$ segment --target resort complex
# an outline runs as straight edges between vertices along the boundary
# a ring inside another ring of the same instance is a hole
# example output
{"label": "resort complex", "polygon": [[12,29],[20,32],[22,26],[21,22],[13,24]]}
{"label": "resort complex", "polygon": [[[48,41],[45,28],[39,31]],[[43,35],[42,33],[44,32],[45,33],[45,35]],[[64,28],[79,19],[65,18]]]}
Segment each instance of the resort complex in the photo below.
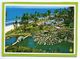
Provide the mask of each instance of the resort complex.
{"label": "resort complex", "polygon": [[[74,51],[73,52],[74,48],[74,7],[68,7],[66,8],[60,8],[56,9],[58,8],[51,10],[53,9],[49,10],[51,9],[46,9],[46,11],[45,12],[37,11],[38,9],[33,12],[35,13],[30,13],[26,12],[21,15],[22,16],[17,16],[15,17],[15,21],[13,21],[10,25],[6,25],[6,28],[9,26],[13,27],[10,30],[10,27],[8,31],[8,29],[5,29],[6,30],[5,35],[5,51],[8,52],[24,52],[28,53],[26,52],[41,53],[73,53]],[[8,11],[7,14],[8,16]]]}

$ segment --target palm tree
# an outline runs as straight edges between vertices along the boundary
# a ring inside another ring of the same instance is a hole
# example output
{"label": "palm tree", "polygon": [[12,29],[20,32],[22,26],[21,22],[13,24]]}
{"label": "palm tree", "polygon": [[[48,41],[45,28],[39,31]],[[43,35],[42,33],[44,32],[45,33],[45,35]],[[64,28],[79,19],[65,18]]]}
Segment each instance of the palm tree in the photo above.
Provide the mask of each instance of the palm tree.
{"label": "palm tree", "polygon": [[36,24],[37,19],[38,21],[38,16],[40,16],[40,15],[36,10],[35,13],[33,16],[33,18]]}
{"label": "palm tree", "polygon": [[73,27],[74,23],[74,7],[70,7],[66,9],[63,9],[62,12],[61,16],[64,20],[64,24],[69,27],[69,26],[72,27]]}
{"label": "palm tree", "polygon": [[50,16],[51,12],[50,10],[47,10],[47,15]]}
{"label": "palm tree", "polygon": [[73,21],[74,17],[74,7],[69,7],[68,10],[68,14],[69,16]]}
{"label": "palm tree", "polygon": [[[17,30],[17,23],[18,25],[17,19],[13,24],[15,30]],[[15,32],[16,34],[16,31]]]}
{"label": "palm tree", "polygon": [[29,18],[29,14],[27,12],[25,15],[24,13],[21,19],[21,24],[23,27],[22,31],[23,29],[24,33],[26,31],[26,27],[28,23]]}
{"label": "palm tree", "polygon": [[47,13],[44,13],[42,14],[44,18],[45,17],[47,16]]}
{"label": "palm tree", "polygon": [[7,21],[7,16],[8,14],[6,10],[6,12],[6,19]]}

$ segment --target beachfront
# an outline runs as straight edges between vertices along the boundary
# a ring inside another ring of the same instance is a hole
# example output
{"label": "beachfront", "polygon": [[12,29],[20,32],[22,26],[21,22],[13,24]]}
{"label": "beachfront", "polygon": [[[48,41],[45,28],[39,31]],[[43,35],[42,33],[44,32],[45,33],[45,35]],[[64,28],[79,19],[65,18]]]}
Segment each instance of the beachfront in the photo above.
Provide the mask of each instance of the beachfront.
{"label": "beachfront", "polygon": [[11,30],[15,28],[14,27],[13,25],[7,25],[9,26],[5,26],[5,33],[6,33]]}
{"label": "beachfront", "polygon": [[[5,43],[5,47],[8,46],[10,46],[4,50],[7,52],[40,52],[45,53],[43,52],[50,53],[56,53],[54,52],[61,53],[71,53],[73,52],[74,48],[73,46],[74,42],[73,43],[74,36],[73,31],[74,31],[73,29],[74,21],[72,12],[74,8],[73,7],[69,7],[68,9],[58,9],[60,10],[54,9],[56,10],[52,9],[48,10],[49,9],[44,9],[45,10],[44,14],[42,10],[43,10],[42,8],[40,12],[40,10],[41,9],[35,9],[34,13],[35,12],[34,14],[30,13],[27,12],[26,14],[26,12],[21,15],[23,16],[16,15],[16,18],[14,15],[10,14],[11,15],[15,17],[15,18],[14,20],[12,16],[11,20],[9,19],[7,19],[6,27],[5,28],[6,38]],[[69,51],[70,47],[73,50],[71,51]],[[70,11],[69,10],[71,10],[71,15],[70,13],[69,15]],[[21,11],[22,13],[22,9],[23,9],[22,7]],[[51,11],[53,10],[54,12]],[[30,12],[30,10],[28,11]],[[39,12],[37,12],[38,10]],[[19,38],[19,42],[18,40]],[[20,12],[20,9],[19,10]],[[9,16],[9,13],[8,14]],[[21,21],[18,21],[19,20]],[[15,22],[12,22],[13,21]]]}

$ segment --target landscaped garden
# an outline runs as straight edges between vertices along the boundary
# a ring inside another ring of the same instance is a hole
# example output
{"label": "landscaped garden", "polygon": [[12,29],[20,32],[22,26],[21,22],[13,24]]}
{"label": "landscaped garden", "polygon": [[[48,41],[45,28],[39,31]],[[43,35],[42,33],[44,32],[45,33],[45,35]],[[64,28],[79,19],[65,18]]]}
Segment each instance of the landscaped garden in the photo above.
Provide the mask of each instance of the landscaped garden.
{"label": "landscaped garden", "polygon": [[[6,40],[5,38],[5,48],[6,46],[5,51],[8,52],[28,52],[43,53],[73,53],[74,51],[74,8],[72,7],[66,7],[68,8],[56,9],[55,8],[54,12],[51,12],[51,10],[45,10],[47,11],[43,13],[35,11],[35,13],[33,14],[28,13],[28,12],[23,14],[22,16],[16,16],[16,18],[15,22],[12,23],[12,26],[15,28],[5,33]],[[8,12],[7,13],[8,15]]]}

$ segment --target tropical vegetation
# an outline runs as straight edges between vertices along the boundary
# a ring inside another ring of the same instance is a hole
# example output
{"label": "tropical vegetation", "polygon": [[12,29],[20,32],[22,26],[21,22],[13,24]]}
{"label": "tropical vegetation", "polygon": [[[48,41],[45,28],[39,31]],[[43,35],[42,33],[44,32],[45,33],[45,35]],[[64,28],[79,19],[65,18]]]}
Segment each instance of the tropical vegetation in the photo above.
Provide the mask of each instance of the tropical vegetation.
{"label": "tropical vegetation", "polygon": [[[13,44],[9,46],[6,45],[6,47],[5,51],[8,52],[47,52],[56,53],[54,52],[59,53],[71,53],[75,51],[73,51],[74,49],[74,8],[72,7],[67,7],[69,8],[59,9],[55,9],[53,13],[49,10],[48,9],[46,13],[42,13],[35,11],[35,14],[24,13],[22,17],[16,16],[16,20],[13,24],[14,28],[13,30],[7,32],[6,34],[6,38],[9,38],[13,36],[17,37],[17,43],[15,44]],[[18,40],[19,36],[23,36],[23,38],[32,37],[34,42],[35,42],[35,46],[36,45],[33,49],[33,47],[30,47],[26,45],[28,42],[28,40],[23,39],[19,40],[19,38]],[[17,20],[20,19],[20,21]],[[25,35],[22,35],[23,34]],[[31,35],[28,35],[29,34]]]}

